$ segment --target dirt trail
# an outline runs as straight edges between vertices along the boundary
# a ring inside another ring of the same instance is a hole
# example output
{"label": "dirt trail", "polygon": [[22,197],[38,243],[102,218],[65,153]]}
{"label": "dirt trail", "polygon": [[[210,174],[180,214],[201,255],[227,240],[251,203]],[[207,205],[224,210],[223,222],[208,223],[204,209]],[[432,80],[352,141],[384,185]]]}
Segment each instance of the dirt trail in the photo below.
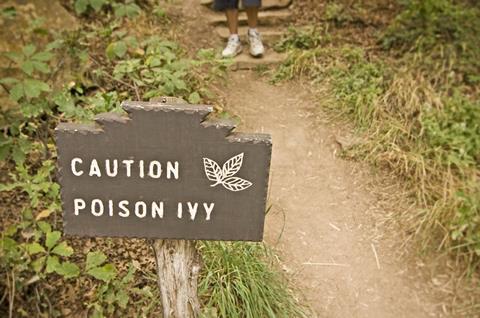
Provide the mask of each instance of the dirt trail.
{"label": "dirt trail", "polygon": [[[252,132],[267,132],[272,134],[273,142],[269,203],[272,207],[266,219],[265,239],[268,244],[275,247],[281,258],[283,266],[308,305],[313,309],[315,316],[332,318],[361,317],[375,318],[424,317],[445,317],[440,303],[436,302],[428,286],[417,270],[418,266],[414,260],[399,259],[392,246],[398,246],[400,238],[379,226],[382,210],[378,214],[377,202],[365,185],[371,183],[373,179],[367,172],[356,164],[339,159],[335,155],[338,146],[335,142],[334,132],[317,108],[311,92],[297,84],[290,83],[275,87],[251,71],[230,72],[226,85],[220,89],[227,104],[227,110],[240,117],[242,122],[237,130]],[[186,43],[194,51],[199,48],[214,47],[220,49],[223,44],[212,36],[213,30],[202,17],[209,12],[195,0],[185,0],[181,6],[181,14],[184,18],[182,28]]]}
{"label": "dirt trail", "polygon": [[269,202],[272,206],[266,225],[266,241],[277,248],[288,272],[293,276],[295,282],[319,317],[423,317],[440,316],[431,300],[424,295],[425,285],[415,281],[416,276],[403,262],[395,257],[381,238],[387,236],[392,237],[395,233],[379,233],[374,214],[368,212],[375,206],[375,200],[363,186],[366,182],[364,173],[359,172],[353,163],[344,161],[335,157],[335,144],[332,137],[332,131],[324,125],[318,125],[319,113],[308,91],[294,84],[279,86],[270,85],[250,72],[236,72],[231,74],[225,92],[228,109],[242,118],[241,130],[272,133],[273,145],[270,197]]}

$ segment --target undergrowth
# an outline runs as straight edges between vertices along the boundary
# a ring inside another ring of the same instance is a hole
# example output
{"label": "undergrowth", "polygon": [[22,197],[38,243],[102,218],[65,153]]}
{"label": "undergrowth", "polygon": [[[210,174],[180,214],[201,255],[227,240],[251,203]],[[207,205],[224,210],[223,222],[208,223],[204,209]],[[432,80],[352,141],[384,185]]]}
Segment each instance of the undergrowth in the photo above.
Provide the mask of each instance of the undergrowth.
{"label": "undergrowth", "polygon": [[448,0],[406,1],[400,13],[378,39],[379,46],[375,52],[354,45],[336,44],[334,31],[328,32],[318,26],[314,28],[292,29],[276,48],[289,54],[286,60],[273,76],[273,82],[298,77],[328,86],[336,103],[325,105],[330,111],[342,114],[353,120],[362,135],[366,137],[364,142],[355,145],[345,151],[346,156],[363,159],[392,171],[403,180],[417,204],[417,210],[400,213],[398,219],[425,249],[447,253],[456,258],[470,274],[480,269],[480,104],[479,100],[480,12],[476,6]]}
{"label": "undergrowth", "polygon": [[206,317],[220,317],[243,318],[268,317],[272,318],[279,317],[306,317],[306,310],[299,306],[297,300],[292,297],[292,292],[288,289],[284,277],[279,273],[272,270],[277,264],[271,250],[264,245],[251,243],[229,243],[203,242],[201,250],[204,261],[204,269],[203,278],[199,287],[200,293],[206,300],[204,312]]}
{"label": "undergrowth", "polygon": [[[65,2],[66,8],[76,13],[80,26],[79,30],[56,33],[42,26],[41,21],[34,21],[24,37],[27,43],[15,50],[3,52],[1,57],[8,61],[2,69],[0,82],[5,98],[0,114],[0,154],[2,175],[2,210],[0,246],[0,316],[5,317],[41,316],[46,317],[75,316],[104,317],[146,317],[159,315],[159,297],[152,273],[154,266],[125,260],[125,246],[137,246],[140,251],[149,247],[144,243],[130,240],[80,240],[62,237],[59,189],[55,172],[56,151],[52,131],[60,121],[91,121],[97,113],[113,111],[121,112],[120,105],[123,100],[146,100],[165,95],[181,97],[192,103],[213,102],[215,96],[207,87],[223,76],[230,61],[219,59],[212,50],[201,50],[193,57],[169,37],[160,35],[173,26],[163,8],[144,1],[77,0]],[[272,256],[262,244],[243,244],[205,243],[201,250],[206,263],[200,284],[207,317],[252,317],[301,316],[303,312],[287,288],[287,284],[272,266]],[[13,6],[2,11],[3,18],[14,19],[21,14]]]}

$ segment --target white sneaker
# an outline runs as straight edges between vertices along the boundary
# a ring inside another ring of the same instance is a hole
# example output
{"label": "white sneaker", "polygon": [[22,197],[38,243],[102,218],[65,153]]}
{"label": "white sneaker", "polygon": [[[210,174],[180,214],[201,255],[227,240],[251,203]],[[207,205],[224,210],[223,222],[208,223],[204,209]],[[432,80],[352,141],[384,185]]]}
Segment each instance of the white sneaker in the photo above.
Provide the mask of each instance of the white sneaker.
{"label": "white sneaker", "polygon": [[249,29],[247,38],[250,46],[250,54],[254,57],[259,57],[263,55],[265,51],[265,49],[261,39],[261,37],[258,31],[253,29]]}
{"label": "white sneaker", "polygon": [[241,44],[240,40],[238,36],[230,35],[227,45],[223,51],[222,52],[222,56],[225,58],[229,58],[234,57],[240,53],[241,53],[243,48]]}

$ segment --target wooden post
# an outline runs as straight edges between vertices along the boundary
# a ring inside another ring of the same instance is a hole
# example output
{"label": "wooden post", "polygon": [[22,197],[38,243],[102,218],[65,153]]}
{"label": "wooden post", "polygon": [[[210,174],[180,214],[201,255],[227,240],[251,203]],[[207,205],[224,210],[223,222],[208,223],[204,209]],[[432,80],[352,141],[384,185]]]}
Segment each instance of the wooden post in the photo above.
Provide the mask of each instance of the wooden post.
{"label": "wooden post", "polygon": [[195,318],[199,316],[200,306],[197,293],[198,278],[201,267],[200,256],[196,248],[195,241],[179,240],[154,240],[153,247],[155,254],[157,269],[158,284],[161,296],[163,311],[163,318]]}
{"label": "wooden post", "polygon": [[[195,241],[177,240],[154,240],[153,246],[155,254],[157,270],[157,280],[161,296],[163,312],[163,318],[195,318],[199,316],[200,306],[197,293],[198,279],[200,268],[200,256],[196,248]],[[163,103],[169,103],[178,104],[185,103],[184,99],[173,97],[163,96],[156,99]]]}

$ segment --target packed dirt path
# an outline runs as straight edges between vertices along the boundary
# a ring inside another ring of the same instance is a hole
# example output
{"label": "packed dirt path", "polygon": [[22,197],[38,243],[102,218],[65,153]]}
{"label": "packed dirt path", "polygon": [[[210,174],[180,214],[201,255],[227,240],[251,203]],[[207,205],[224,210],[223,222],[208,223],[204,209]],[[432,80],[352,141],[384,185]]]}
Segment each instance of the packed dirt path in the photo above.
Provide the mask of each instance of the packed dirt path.
{"label": "packed dirt path", "polygon": [[375,199],[364,186],[368,181],[368,173],[353,163],[337,158],[334,134],[317,109],[310,93],[296,84],[271,85],[251,71],[232,72],[224,92],[228,110],[241,118],[239,130],[272,133],[273,143],[269,204],[271,208],[267,217],[265,237],[268,244],[275,247],[281,257],[284,268],[293,279],[308,305],[312,307],[318,317],[438,317],[442,314],[425,291],[426,287],[404,261],[395,256],[389,243],[384,242],[383,237],[395,238],[395,233],[382,233],[374,214]]}
{"label": "packed dirt path", "polygon": [[[273,146],[269,200],[270,209],[266,219],[265,241],[277,251],[288,277],[292,278],[296,292],[300,294],[301,301],[311,308],[313,317],[340,318],[390,318],[443,317],[447,316],[441,302],[432,295],[431,282],[427,282],[421,272],[422,263],[414,257],[400,257],[395,248],[401,244],[401,236],[380,225],[385,212],[367,186],[376,182],[364,167],[345,161],[336,156],[339,150],[336,137],[344,134],[346,129],[334,129],[318,108],[318,103],[310,91],[296,83],[288,83],[277,86],[272,85],[252,71],[230,72],[225,86],[216,89],[226,103],[226,111],[240,117],[241,122],[237,130],[251,132],[269,132],[273,137]],[[186,45],[194,51],[200,48],[216,47],[219,51],[224,44],[212,35],[214,30],[201,18],[210,12],[195,0],[185,0],[181,6],[181,14],[184,18],[182,28]],[[267,58],[272,49],[267,49]]]}

